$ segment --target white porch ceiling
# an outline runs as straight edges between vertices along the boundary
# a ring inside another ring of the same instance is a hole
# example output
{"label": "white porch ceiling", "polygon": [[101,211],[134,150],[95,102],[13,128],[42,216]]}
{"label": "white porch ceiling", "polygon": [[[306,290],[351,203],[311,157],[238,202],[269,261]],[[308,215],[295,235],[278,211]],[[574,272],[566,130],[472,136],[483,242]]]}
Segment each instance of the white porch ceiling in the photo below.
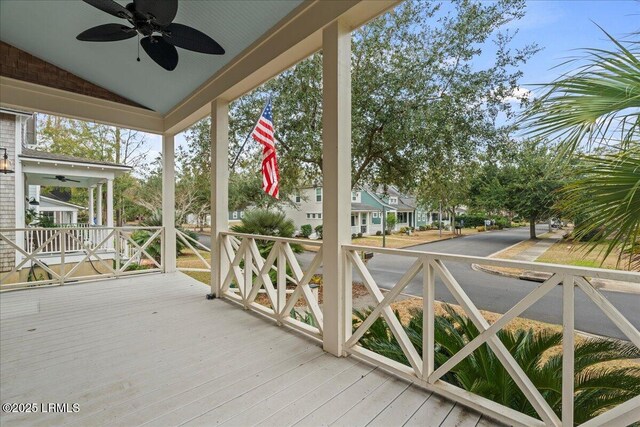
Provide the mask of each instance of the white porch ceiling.
{"label": "white porch ceiling", "polygon": [[[225,48],[226,54],[222,56],[207,55],[179,49],[180,61],[175,71],[166,71],[153,62],[141,48],[140,57],[142,62],[137,62],[137,38],[117,42],[103,43],[92,43],[76,41],[76,35],[86,29],[101,24],[127,22],[109,15],[79,0],[36,0],[22,1],[0,0],[0,39],[97,85],[163,114],[168,111],[192,92],[300,4],[301,0],[180,1],[176,22],[192,26],[208,34]],[[126,2],[118,1],[124,6]]]}

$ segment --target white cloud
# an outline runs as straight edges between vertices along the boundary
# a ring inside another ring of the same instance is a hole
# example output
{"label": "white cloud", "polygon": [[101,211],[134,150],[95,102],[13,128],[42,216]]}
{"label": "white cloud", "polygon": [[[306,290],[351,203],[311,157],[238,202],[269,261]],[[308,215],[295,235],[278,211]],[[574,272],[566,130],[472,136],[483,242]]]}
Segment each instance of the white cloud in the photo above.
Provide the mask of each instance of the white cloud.
{"label": "white cloud", "polygon": [[518,87],[512,90],[511,94],[503,98],[503,102],[508,103],[514,103],[519,102],[523,99],[533,99],[534,97],[533,93],[529,89]]}

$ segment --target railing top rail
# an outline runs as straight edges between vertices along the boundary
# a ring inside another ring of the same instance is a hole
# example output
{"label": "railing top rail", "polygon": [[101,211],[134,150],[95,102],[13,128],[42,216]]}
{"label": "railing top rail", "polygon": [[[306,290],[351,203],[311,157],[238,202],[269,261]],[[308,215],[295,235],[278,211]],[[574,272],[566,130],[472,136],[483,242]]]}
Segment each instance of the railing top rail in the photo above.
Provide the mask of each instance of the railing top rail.
{"label": "railing top rail", "polygon": [[279,242],[284,242],[304,245],[320,247],[323,245],[321,241],[308,240],[306,239],[288,238],[251,234],[232,232],[230,231],[226,231],[219,234],[230,236],[249,238]]}
{"label": "railing top rail", "polygon": [[13,232],[29,231],[50,230],[64,231],[71,230],[76,230],[80,228],[94,230],[158,230],[164,228],[161,226],[120,226],[116,227],[96,226],[92,226],[90,227],[36,227],[14,228],[0,228],[0,233]]}
{"label": "railing top rail", "polygon": [[424,257],[438,259],[443,261],[460,262],[470,264],[490,265],[492,266],[512,268],[523,268],[530,270],[552,273],[558,273],[604,279],[624,281],[636,283],[640,283],[640,273],[616,270],[611,270],[599,268],[569,266],[565,265],[524,261],[510,260],[495,258],[448,254],[444,253],[400,249],[384,248],[346,244],[343,248],[349,250],[372,252],[393,255],[411,257]]}

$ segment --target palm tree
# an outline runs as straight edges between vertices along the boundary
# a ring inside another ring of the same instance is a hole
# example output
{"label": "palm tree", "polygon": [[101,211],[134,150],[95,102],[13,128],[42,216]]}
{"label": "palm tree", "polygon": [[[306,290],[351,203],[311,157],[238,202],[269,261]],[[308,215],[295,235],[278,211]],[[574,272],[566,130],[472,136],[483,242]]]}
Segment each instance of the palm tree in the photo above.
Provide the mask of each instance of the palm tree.
{"label": "palm tree", "polygon": [[[256,209],[245,212],[241,224],[237,225],[231,227],[232,231],[240,233],[281,237],[293,237],[295,230],[295,225],[291,219],[287,219],[284,213],[271,211],[263,209]],[[261,255],[267,257],[273,246],[274,242],[267,240],[255,240]],[[302,246],[293,244],[291,247],[294,252],[298,253],[302,251]]]}
{"label": "palm tree", "polygon": [[[617,340],[601,338],[590,338],[575,344],[575,423],[580,424],[640,394],[640,367],[605,367],[597,365],[606,362],[639,358],[640,352],[633,344]],[[562,367],[562,354],[547,352],[562,343],[562,333],[527,330],[508,331],[502,330],[496,334],[559,417],[561,413]],[[538,417],[535,411],[491,349],[485,344],[464,359],[442,378],[445,381],[533,417]],[[478,335],[478,331],[469,318],[458,313],[449,306],[445,306],[446,314],[435,318],[435,368],[439,367]],[[408,361],[383,319],[379,317],[359,341],[363,347],[409,366]],[[422,355],[422,311],[416,310],[404,329],[418,352]],[[371,313],[371,309],[354,312],[354,326],[358,325]]]}
{"label": "palm tree", "polygon": [[579,240],[586,240],[592,243],[590,250],[594,250],[598,243],[608,241],[602,261],[617,247],[622,247],[618,256],[618,264],[626,257],[628,264],[634,268],[640,268],[640,147],[636,146],[624,151],[596,156],[583,156],[576,170],[576,176],[561,192],[562,196],[558,205],[559,209],[566,214],[576,219],[575,237]]}
{"label": "palm tree", "polygon": [[[606,256],[616,248],[628,246],[630,253],[637,253],[640,245],[638,238],[640,227],[640,124],[640,44],[636,42],[629,43],[629,48],[604,32],[616,47],[612,50],[598,49],[587,49],[586,64],[550,84],[544,86],[546,91],[527,113],[525,123],[530,126],[529,133],[539,137],[557,140],[566,155],[597,148],[604,151],[604,155],[579,156],[577,176],[564,192],[564,202],[559,206],[575,217],[582,217],[583,221],[577,225],[576,235],[593,243],[592,249],[605,238],[609,240]],[[619,262],[625,251],[620,251]]]}

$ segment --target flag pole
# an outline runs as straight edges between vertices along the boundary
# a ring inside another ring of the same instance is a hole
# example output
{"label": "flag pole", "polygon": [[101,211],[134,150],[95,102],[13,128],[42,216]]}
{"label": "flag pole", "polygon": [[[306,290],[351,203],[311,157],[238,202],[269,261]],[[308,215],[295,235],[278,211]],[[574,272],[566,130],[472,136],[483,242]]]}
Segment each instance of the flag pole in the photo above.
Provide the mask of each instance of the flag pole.
{"label": "flag pole", "polygon": [[233,170],[234,167],[239,158],[239,157],[243,150],[246,144],[250,138],[253,132],[257,126],[258,122],[262,116],[267,106],[271,100],[271,97],[269,97],[262,110],[260,114],[258,119],[247,135],[243,143],[233,161],[229,169]]}

